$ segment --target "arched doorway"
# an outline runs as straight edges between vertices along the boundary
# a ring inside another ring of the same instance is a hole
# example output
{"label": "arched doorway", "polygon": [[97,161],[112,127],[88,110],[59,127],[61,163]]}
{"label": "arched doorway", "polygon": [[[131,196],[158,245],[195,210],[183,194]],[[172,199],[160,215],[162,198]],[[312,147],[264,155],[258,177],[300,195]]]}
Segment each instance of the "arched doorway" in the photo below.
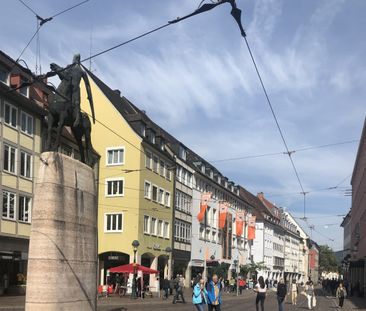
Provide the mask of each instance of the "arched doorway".
{"label": "arched doorway", "polygon": [[160,285],[162,284],[162,280],[166,277],[168,277],[168,267],[169,257],[166,255],[160,255],[158,258],[158,265],[157,270],[159,271],[159,275]]}
{"label": "arched doorway", "polygon": [[130,255],[125,253],[119,252],[109,251],[111,252],[107,252],[99,254],[99,283],[102,285],[110,283],[114,283],[115,274],[114,276],[113,274],[109,274],[108,270],[113,267],[115,267],[121,265],[128,264],[130,261]]}
{"label": "arched doorway", "polygon": [[[157,258],[151,253],[146,252],[148,253],[143,253],[141,256],[141,265],[157,270]],[[143,275],[143,284],[146,286],[150,286],[150,290],[156,292],[158,289],[157,278],[158,276],[157,276],[153,274],[149,275]]]}

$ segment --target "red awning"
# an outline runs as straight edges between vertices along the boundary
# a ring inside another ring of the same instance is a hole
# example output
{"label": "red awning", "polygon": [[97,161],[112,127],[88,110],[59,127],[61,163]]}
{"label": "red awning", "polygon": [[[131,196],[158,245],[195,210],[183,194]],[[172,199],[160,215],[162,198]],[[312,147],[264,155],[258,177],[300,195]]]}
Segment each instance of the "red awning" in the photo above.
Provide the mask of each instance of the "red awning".
{"label": "red awning", "polygon": [[[134,264],[132,263],[124,265],[123,265],[111,268],[111,269],[108,270],[112,273],[134,273]],[[140,271],[144,273],[145,274],[158,274],[159,272],[159,271],[152,269],[149,268],[136,263],[136,272]]]}

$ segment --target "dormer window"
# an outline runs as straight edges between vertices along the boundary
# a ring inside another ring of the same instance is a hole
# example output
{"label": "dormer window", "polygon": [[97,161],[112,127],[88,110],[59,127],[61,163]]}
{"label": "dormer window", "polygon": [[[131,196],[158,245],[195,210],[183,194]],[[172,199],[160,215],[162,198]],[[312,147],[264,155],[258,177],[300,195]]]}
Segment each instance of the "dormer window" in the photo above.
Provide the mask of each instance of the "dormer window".
{"label": "dormer window", "polygon": [[186,161],[186,149],[182,146],[180,144],[179,149],[179,156],[182,160]]}
{"label": "dormer window", "polygon": [[[29,86],[27,85],[28,86],[24,86],[19,89],[19,93],[26,97],[30,96],[29,95]],[[21,79],[21,86],[22,84],[28,82],[24,79]]]}
{"label": "dormer window", "polygon": [[0,68],[0,81],[3,83],[8,84],[8,80],[9,72],[6,70],[2,68]]}
{"label": "dormer window", "polygon": [[153,144],[155,144],[156,139],[156,135],[154,131],[152,129],[148,129],[146,132],[146,137],[150,143],[151,142]]}
{"label": "dormer window", "polygon": [[201,167],[201,172],[204,173],[205,173],[205,166],[203,164]]}
{"label": "dormer window", "polygon": [[140,125],[140,133],[142,137],[146,137],[146,127],[145,123],[141,122]]}

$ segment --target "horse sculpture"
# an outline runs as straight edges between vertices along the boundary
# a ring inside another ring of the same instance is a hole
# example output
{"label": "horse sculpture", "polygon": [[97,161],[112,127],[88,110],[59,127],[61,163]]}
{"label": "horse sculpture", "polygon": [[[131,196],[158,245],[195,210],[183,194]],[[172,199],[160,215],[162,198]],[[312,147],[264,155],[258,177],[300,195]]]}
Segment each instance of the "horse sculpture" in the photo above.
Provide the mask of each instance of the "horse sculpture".
{"label": "horse sculpture", "polygon": [[[81,162],[91,165],[93,164],[92,155],[91,132],[91,123],[88,115],[80,110],[80,83],[82,78],[84,80],[92,113],[93,123],[95,123],[95,119],[93,101],[88,77],[80,62],[80,54],[74,55],[73,63],[67,67],[63,68],[53,63],[50,67],[52,71],[46,74],[47,77],[58,75],[61,81],[55,92],[54,99],[50,101],[47,120],[48,124],[46,150],[57,150],[60,144],[61,133],[64,126],[69,126],[75,138],[79,149]],[[56,140],[54,146],[52,146],[52,129],[56,127]],[[85,150],[83,144],[83,136],[85,139]]]}

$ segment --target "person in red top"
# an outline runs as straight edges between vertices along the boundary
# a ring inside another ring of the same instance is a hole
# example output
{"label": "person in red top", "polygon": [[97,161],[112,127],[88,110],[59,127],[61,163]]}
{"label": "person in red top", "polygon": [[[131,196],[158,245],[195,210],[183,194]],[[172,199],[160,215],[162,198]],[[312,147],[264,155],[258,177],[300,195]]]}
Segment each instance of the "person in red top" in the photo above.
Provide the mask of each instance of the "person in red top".
{"label": "person in red top", "polygon": [[240,278],[238,282],[239,287],[239,291],[241,295],[242,293],[242,292],[245,287],[245,283],[244,279]]}

